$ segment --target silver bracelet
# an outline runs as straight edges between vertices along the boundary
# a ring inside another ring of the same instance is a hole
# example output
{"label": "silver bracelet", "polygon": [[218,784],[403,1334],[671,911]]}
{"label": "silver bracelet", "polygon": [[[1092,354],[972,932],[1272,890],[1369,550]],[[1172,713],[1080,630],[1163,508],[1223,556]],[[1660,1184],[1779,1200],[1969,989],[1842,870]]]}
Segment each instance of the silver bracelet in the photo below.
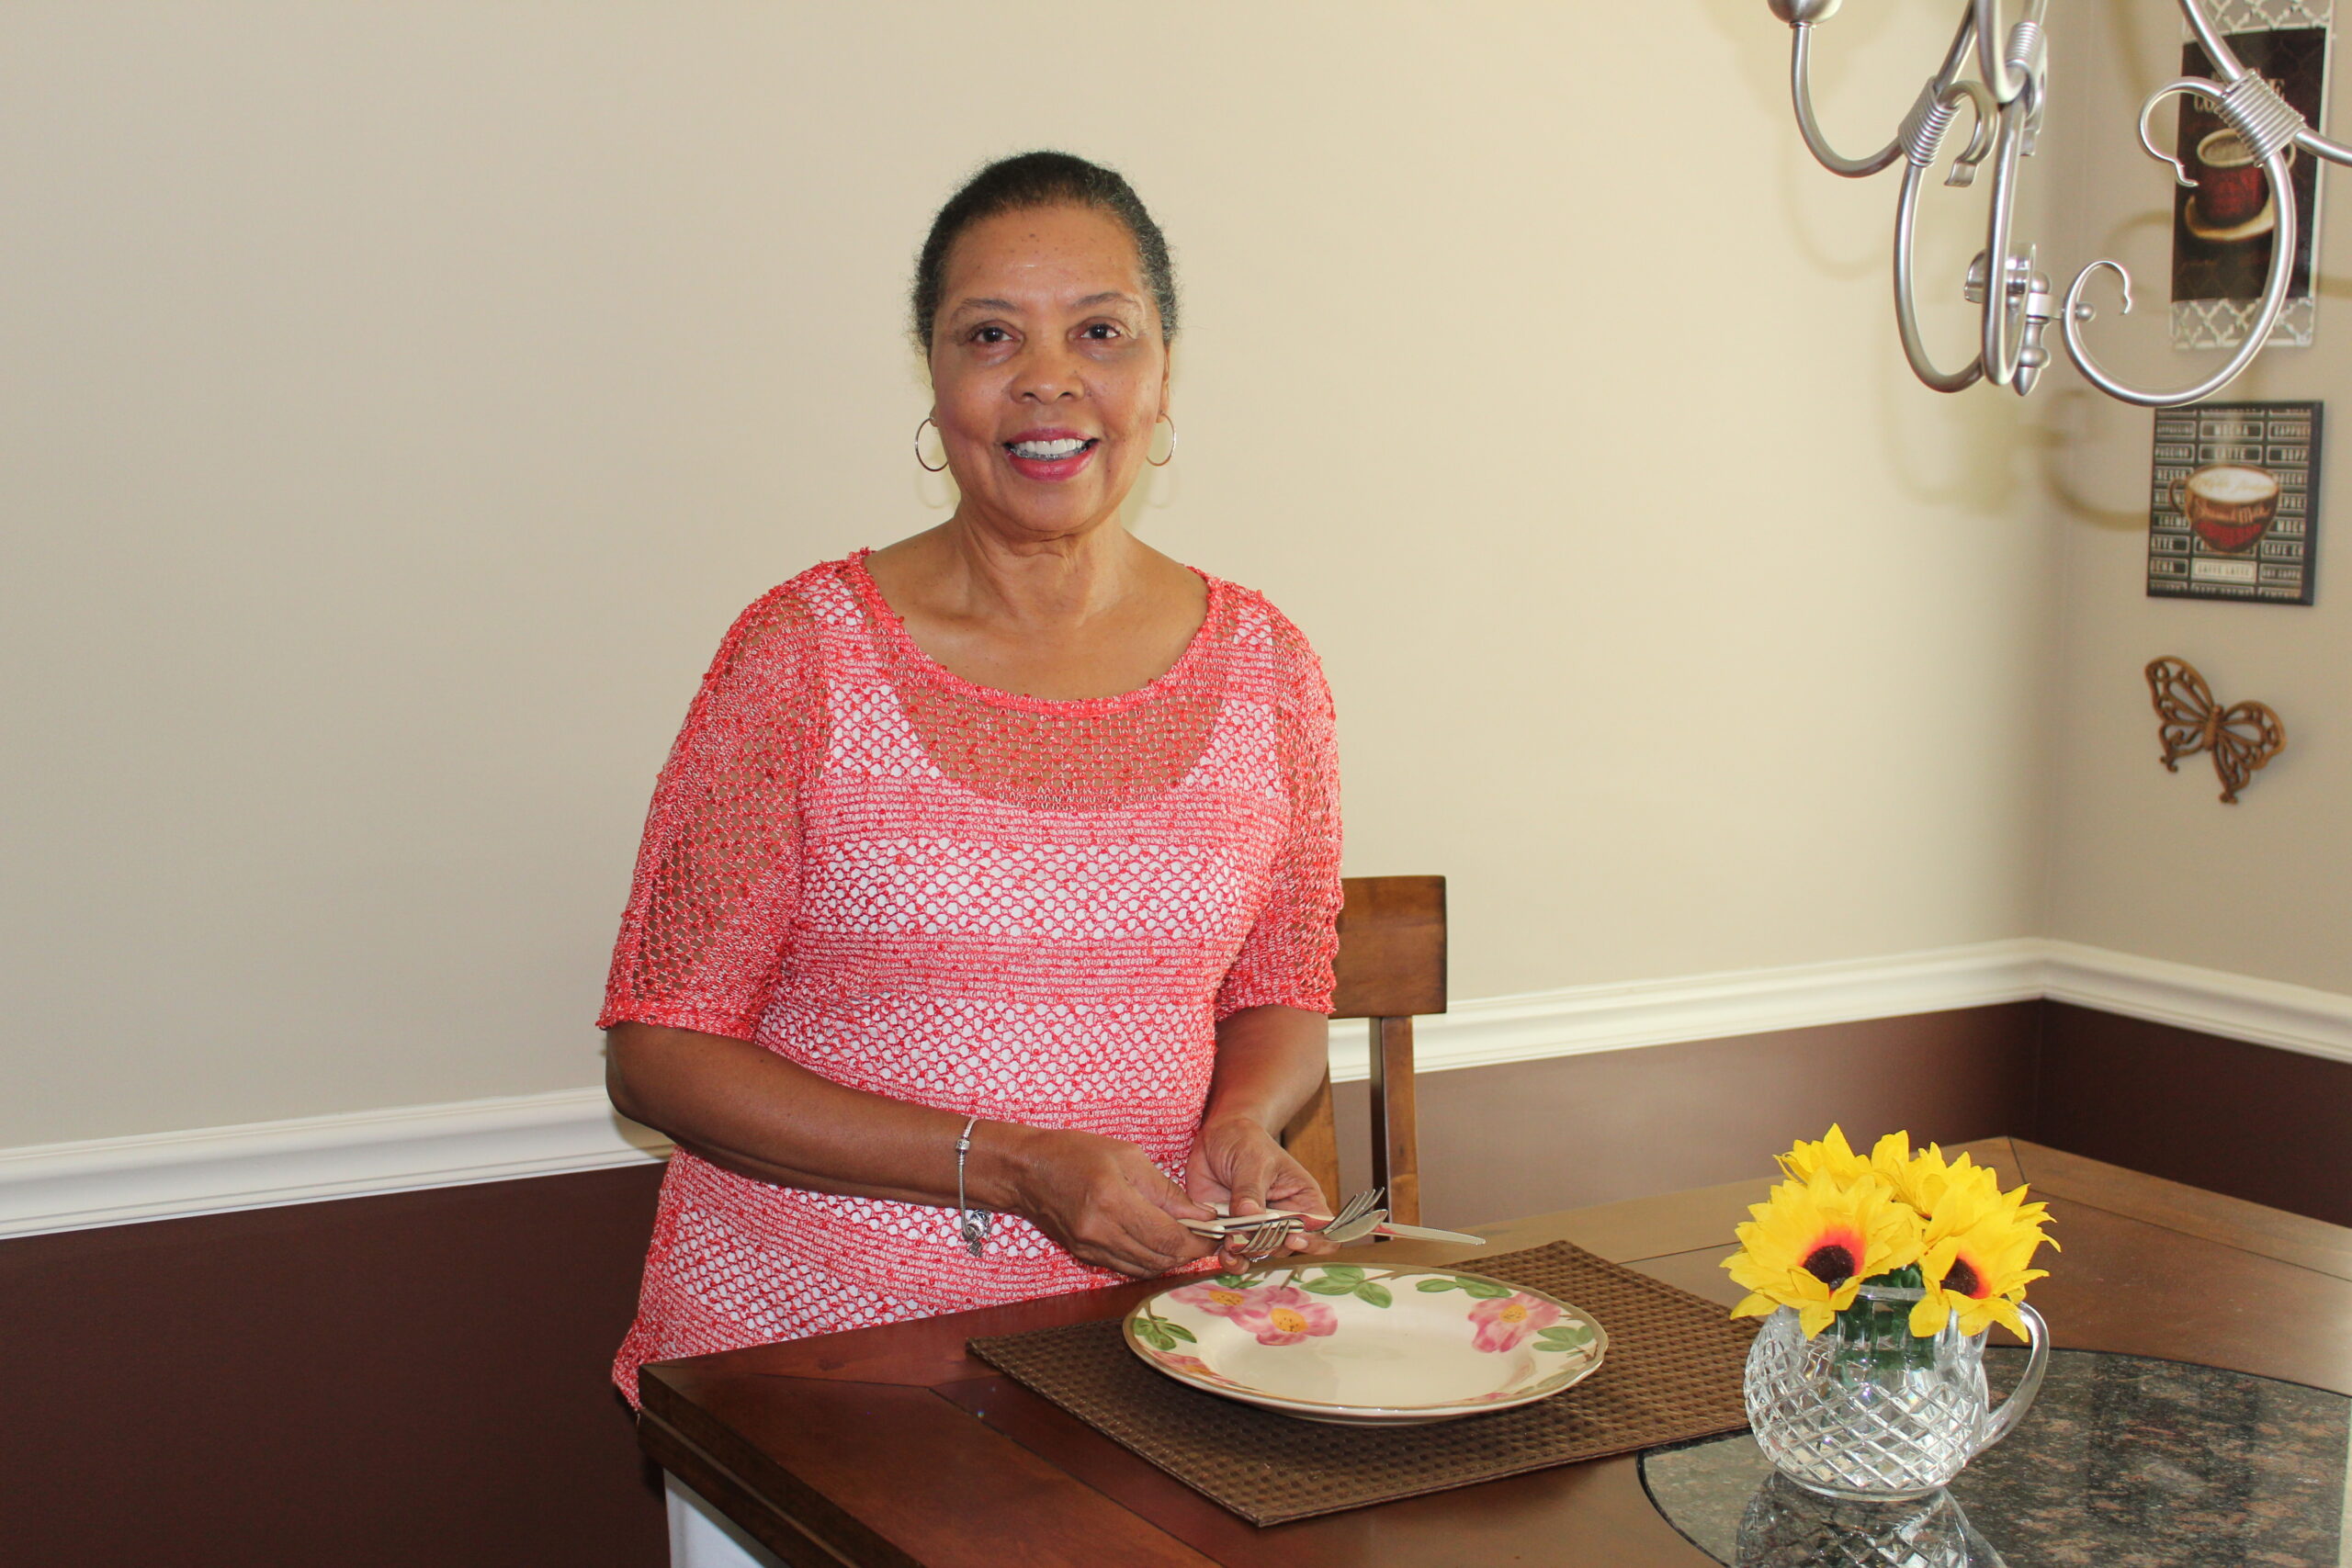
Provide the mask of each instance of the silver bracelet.
{"label": "silver bracelet", "polygon": [[956,1142],[958,1230],[964,1245],[975,1258],[981,1257],[996,1215],[989,1212],[973,1212],[967,1202],[966,1191],[966,1161],[972,1144],[972,1131],[979,1118],[976,1115],[968,1118]]}

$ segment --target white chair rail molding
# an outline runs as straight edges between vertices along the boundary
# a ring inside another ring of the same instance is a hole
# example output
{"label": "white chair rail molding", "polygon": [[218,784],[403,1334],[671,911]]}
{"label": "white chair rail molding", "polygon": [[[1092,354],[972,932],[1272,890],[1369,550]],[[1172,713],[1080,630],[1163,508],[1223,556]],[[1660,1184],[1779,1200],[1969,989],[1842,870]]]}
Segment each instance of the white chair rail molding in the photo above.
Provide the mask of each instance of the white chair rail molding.
{"label": "white chair rail molding", "polygon": [[[2352,1064],[2352,997],[2054,940],[2030,938],[1869,958],[1579,987],[1456,1002],[1449,1012],[1422,1020],[1418,1071],[1445,1072],[2043,999]],[[0,1150],[0,1237],[655,1162],[668,1156],[663,1138],[616,1117],[602,1087]],[[1368,1051],[1356,1025],[1333,1026],[1332,1077],[1341,1084],[1365,1079]]]}

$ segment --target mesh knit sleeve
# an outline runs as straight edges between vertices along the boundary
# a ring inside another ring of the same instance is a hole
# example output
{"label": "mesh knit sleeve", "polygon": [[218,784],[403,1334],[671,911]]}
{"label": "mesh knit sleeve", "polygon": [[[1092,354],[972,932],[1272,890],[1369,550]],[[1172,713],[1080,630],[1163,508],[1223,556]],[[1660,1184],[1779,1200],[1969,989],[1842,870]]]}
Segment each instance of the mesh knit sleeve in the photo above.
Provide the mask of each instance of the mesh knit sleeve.
{"label": "mesh knit sleeve", "polygon": [[1333,705],[1319,662],[1296,629],[1277,618],[1284,677],[1277,714],[1277,737],[1290,795],[1291,814],[1288,833],[1272,867],[1270,896],[1219,989],[1215,1010],[1218,1021],[1247,1008],[1279,1005],[1329,1014],[1332,1005],[1336,927],[1341,901],[1338,761]]}
{"label": "mesh knit sleeve", "polygon": [[703,681],[656,786],[597,1027],[638,1021],[752,1039],[779,975],[799,891],[799,785],[808,763],[822,742],[823,712],[814,624],[786,584],[752,604],[734,624]]}

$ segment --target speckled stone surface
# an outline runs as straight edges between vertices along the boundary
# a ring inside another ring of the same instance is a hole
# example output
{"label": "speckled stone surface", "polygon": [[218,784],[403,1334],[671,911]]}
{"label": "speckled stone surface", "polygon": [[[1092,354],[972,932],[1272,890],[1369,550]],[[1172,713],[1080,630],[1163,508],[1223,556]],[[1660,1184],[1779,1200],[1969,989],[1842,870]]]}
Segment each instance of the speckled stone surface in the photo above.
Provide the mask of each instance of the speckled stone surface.
{"label": "speckled stone surface", "polygon": [[[2303,1386],[2184,1363],[2089,1352],[2057,1351],[2034,1409],[2008,1438],[1975,1460],[1950,1489],[1973,1544],[1948,1561],[1958,1568],[2352,1568],[2352,1536],[2346,1536],[2347,1447],[2352,1445],[2352,1399]],[[1743,1516],[1748,1516],[1749,1562],[1777,1568],[1786,1555],[1758,1547],[1768,1522],[1786,1536],[1788,1510],[1806,1504],[1781,1492],[1758,1497],[1774,1472],[1746,1434],[1645,1454],[1641,1469],[1653,1501],[1683,1534],[1723,1563],[1737,1563]],[[1830,1566],[1945,1561],[1902,1536],[1917,1529],[1917,1505],[1864,1505],[1861,1518],[1885,1509],[1885,1539],[1873,1547],[1858,1540],[1852,1509],[1821,1510],[1819,1537],[1844,1541],[1812,1559]],[[1995,1349],[1985,1358],[1996,1397],[2014,1381],[2024,1353]]]}

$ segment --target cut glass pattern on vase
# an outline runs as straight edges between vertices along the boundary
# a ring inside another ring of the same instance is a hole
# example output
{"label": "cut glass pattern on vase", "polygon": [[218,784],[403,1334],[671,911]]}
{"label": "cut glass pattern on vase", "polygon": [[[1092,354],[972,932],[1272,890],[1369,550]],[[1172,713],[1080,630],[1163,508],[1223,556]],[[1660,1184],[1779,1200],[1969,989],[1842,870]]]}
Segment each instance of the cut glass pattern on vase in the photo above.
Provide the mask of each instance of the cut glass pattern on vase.
{"label": "cut glass pattern on vase", "polygon": [[1804,1337],[1796,1313],[1783,1307],[1767,1319],[1746,1364],[1746,1404],[1758,1447],[1777,1469],[1802,1485],[1831,1496],[1873,1500],[1925,1496],[1949,1483],[1992,1436],[1981,1337],[1962,1337],[1951,1320],[1933,1338],[1914,1337],[1907,1315],[1918,1290],[1865,1288],[1849,1309],[1811,1340]]}

